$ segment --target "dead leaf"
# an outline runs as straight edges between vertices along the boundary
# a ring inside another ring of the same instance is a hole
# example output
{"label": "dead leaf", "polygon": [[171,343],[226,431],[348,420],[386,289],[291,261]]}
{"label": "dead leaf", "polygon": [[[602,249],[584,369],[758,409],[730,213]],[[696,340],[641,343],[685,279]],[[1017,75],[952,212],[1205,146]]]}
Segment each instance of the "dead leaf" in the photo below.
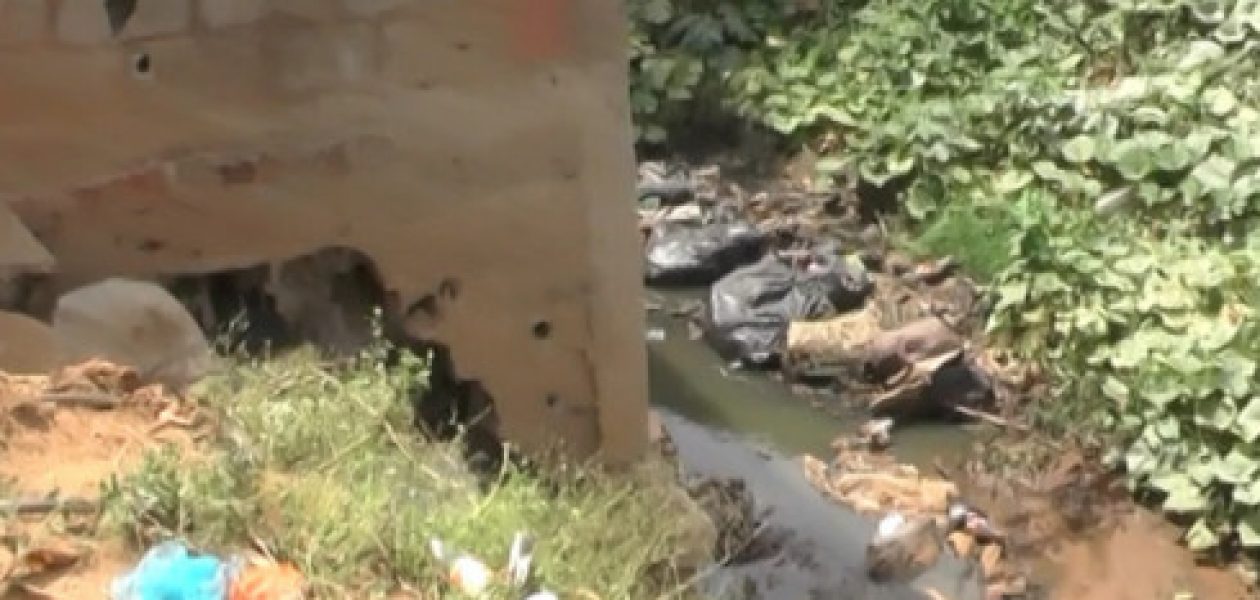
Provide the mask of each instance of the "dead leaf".
{"label": "dead leaf", "polygon": [[83,554],[82,550],[66,542],[59,540],[48,540],[32,547],[23,552],[20,561],[23,575],[28,577],[73,566],[82,558]]}
{"label": "dead leaf", "polygon": [[952,533],[948,536],[948,540],[954,549],[957,556],[964,558],[969,557],[975,549],[976,545],[975,538],[963,531],[957,531]]}
{"label": "dead leaf", "polygon": [[980,561],[984,575],[986,580],[990,580],[997,576],[1001,565],[1002,555],[1002,550],[1000,546],[996,544],[990,544],[983,547],[980,554]]}

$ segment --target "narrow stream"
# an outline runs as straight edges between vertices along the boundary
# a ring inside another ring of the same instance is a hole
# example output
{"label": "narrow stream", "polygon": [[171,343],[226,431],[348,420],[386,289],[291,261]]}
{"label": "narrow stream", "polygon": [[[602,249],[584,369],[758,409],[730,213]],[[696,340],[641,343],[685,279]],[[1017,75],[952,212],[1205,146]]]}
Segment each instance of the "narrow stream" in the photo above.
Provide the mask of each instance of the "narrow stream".
{"label": "narrow stream", "polygon": [[[732,372],[703,341],[690,340],[683,321],[654,311],[648,321],[657,334],[648,346],[652,397],[676,445],[683,467],[696,474],[743,479],[760,507],[771,509],[770,524],[791,534],[781,555],[755,563],[723,569],[711,583],[718,592],[756,588],[748,597],[775,600],[829,598],[885,600],[926,597],[913,587],[931,587],[957,600],[984,597],[977,575],[961,562],[944,554],[938,565],[912,584],[875,585],[865,577],[865,548],[876,523],[828,500],[808,483],[794,459],[805,452],[826,459],[830,457],[829,443],[839,434],[855,429],[861,421],[858,414],[833,417],[810,406],[807,399],[794,395],[788,386],[760,373]],[[957,456],[969,446],[971,438],[960,426],[923,424],[895,433],[895,448],[900,459],[926,466],[937,456]],[[695,297],[693,293],[661,295],[668,301]]]}

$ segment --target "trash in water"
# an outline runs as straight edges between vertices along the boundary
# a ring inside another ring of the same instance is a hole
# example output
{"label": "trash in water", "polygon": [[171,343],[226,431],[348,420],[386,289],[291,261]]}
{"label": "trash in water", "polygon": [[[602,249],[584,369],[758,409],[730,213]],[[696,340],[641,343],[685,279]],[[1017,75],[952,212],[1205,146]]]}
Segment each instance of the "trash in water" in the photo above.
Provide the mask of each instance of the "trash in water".
{"label": "trash in water", "polygon": [[667,340],[667,335],[665,329],[661,328],[653,328],[647,330],[646,335],[647,342],[661,342]]}
{"label": "trash in water", "polygon": [[709,285],[739,266],[756,261],[762,254],[766,239],[762,232],[748,222],[718,223],[698,227],[672,224],[657,225],[651,232],[646,246],[646,282],[655,285]]}
{"label": "trash in water", "polygon": [[957,496],[958,490],[953,483],[943,479],[923,476],[914,467],[881,461],[860,452],[842,452],[835,469],[813,457],[802,458],[807,478],[814,486],[827,495],[861,513],[868,514],[896,511],[914,515],[944,515],[951,498]]}
{"label": "trash in water", "polygon": [[229,600],[299,600],[304,597],[306,581],[302,574],[292,564],[282,563],[272,563],[270,564],[250,565],[234,577],[230,588]]}
{"label": "trash in water", "polygon": [[788,327],[794,321],[820,319],[860,306],[872,289],[873,284],[864,270],[835,255],[826,247],[811,253],[811,267],[804,269],[794,268],[770,254],[760,261],[733,271],[713,285],[710,293],[709,322],[712,341],[719,352],[756,365],[763,365],[775,359],[784,351]]}
{"label": "trash in water", "polygon": [[899,511],[887,515],[880,521],[867,549],[867,573],[874,581],[907,580],[913,578],[930,568],[939,558],[941,547],[940,533],[933,518],[927,517],[908,518]]}
{"label": "trash in water", "polygon": [[227,575],[224,563],[213,555],[194,555],[180,542],[171,541],[155,546],[148,551],[133,571],[115,580],[111,587],[111,600],[223,600],[227,590]]}
{"label": "trash in water", "polygon": [[882,450],[888,448],[891,443],[891,432],[895,421],[890,418],[877,418],[866,422],[859,428],[858,435],[858,441],[873,450]]}

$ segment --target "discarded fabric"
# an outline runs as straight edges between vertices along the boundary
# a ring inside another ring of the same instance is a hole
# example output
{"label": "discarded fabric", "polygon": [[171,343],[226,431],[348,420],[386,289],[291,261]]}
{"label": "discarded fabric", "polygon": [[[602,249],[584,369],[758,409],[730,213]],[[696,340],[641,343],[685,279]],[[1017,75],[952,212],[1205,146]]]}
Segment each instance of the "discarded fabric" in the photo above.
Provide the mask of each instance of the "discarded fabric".
{"label": "discarded fabric", "polygon": [[304,597],[305,580],[300,571],[290,564],[279,563],[277,564],[254,565],[247,567],[234,578],[231,585],[229,600],[299,600]]}

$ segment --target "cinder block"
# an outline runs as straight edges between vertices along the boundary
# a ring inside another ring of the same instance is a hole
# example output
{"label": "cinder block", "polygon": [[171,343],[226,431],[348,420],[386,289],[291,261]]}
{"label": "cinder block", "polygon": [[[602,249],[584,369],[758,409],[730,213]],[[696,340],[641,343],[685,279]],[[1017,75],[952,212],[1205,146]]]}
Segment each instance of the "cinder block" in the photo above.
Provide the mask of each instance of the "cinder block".
{"label": "cinder block", "polygon": [[60,42],[76,45],[87,45],[103,43],[111,38],[111,32],[104,2],[84,0],[61,2],[56,19],[56,37]]}
{"label": "cinder block", "polygon": [[336,0],[269,0],[268,5],[272,13],[285,15],[311,21],[329,22],[338,18],[340,14],[339,6]]}
{"label": "cinder block", "polygon": [[190,0],[162,0],[158,1],[148,0],[142,0],[137,2],[135,11],[123,30],[122,35],[127,38],[144,37],[158,35],[179,33],[187,30],[191,21],[191,9]]}
{"label": "cinder block", "polygon": [[350,13],[357,16],[372,17],[380,13],[406,4],[408,0],[343,0],[346,10]]}
{"label": "cinder block", "polygon": [[201,22],[208,28],[215,29],[252,23],[258,21],[265,13],[265,0],[200,0],[200,13]]}
{"label": "cinder block", "polygon": [[46,31],[47,19],[47,5],[45,0],[0,0],[0,44],[30,42],[37,41],[43,38]]}

